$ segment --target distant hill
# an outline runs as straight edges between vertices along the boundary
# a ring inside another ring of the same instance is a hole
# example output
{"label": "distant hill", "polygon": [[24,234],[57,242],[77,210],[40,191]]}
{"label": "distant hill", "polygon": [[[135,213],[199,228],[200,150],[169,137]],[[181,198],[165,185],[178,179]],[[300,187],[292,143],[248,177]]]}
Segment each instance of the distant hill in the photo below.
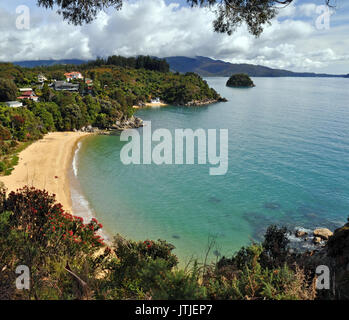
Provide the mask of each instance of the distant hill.
{"label": "distant hill", "polygon": [[340,75],[320,74],[304,72],[305,73],[300,73],[279,69],[274,69],[267,67],[258,65],[246,64],[234,64],[219,60],[215,60],[205,57],[199,56],[192,58],[181,56],[174,56],[165,58],[170,65],[171,70],[181,72],[179,73],[194,72],[202,76],[222,76],[229,77],[234,74],[245,73],[252,77],[345,77],[345,75]]}
{"label": "distant hill", "polygon": [[63,60],[42,60],[22,61],[17,61],[12,63],[21,67],[32,68],[42,66],[49,66],[62,64],[69,65],[79,65],[83,64],[87,62],[86,60],[72,59],[67,59]]}
{"label": "distant hill", "polygon": [[[172,71],[177,71],[181,73],[192,72],[198,73],[200,75],[205,77],[216,76],[222,76],[229,77],[234,74],[245,73],[252,77],[344,77],[348,78],[349,75],[337,75],[312,73],[306,72],[302,73],[279,69],[275,69],[259,65],[245,64],[235,64],[219,60],[215,60],[210,58],[199,56],[193,58],[181,56],[174,56],[165,58],[169,64]],[[80,65],[88,62],[87,60],[73,59],[67,59],[63,60],[43,60],[21,61],[13,62],[13,64],[23,67],[31,68],[41,66],[50,66],[59,64]]]}

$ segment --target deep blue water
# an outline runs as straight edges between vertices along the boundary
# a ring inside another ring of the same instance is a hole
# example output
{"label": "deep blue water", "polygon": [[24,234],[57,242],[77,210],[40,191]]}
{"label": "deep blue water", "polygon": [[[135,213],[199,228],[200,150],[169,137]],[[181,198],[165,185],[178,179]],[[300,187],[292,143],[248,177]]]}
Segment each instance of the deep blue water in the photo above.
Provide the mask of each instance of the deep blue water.
{"label": "deep blue water", "polygon": [[171,106],[162,108],[139,110],[136,115],[145,120],[151,120],[153,129],[166,128],[172,131],[179,128],[229,129],[229,170],[225,176],[210,176],[208,170],[211,165],[134,165],[126,166],[121,163],[119,153],[125,142],[121,142],[118,136],[99,136],[87,138],[83,143],[78,158],[78,177],[82,191],[96,215],[102,222],[109,233],[120,233],[125,236],[139,240],[163,238],[171,242],[177,247],[176,252],[184,261],[193,255],[202,258],[211,238],[216,240],[215,254],[230,255],[242,246],[261,238],[267,226],[273,223],[293,228],[299,226],[310,228],[324,226],[332,229],[344,223],[349,213],[349,79],[283,78],[254,78],[256,87],[249,89],[235,89],[225,87],[226,78],[208,78],[208,83],[230,101],[203,107],[189,108]]}

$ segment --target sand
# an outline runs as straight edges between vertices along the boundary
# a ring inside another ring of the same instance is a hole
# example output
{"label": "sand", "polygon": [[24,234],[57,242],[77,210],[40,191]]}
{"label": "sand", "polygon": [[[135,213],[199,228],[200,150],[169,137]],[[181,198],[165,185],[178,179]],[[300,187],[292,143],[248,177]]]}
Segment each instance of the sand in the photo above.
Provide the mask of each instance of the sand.
{"label": "sand", "polygon": [[19,154],[19,163],[12,172],[10,176],[0,177],[0,181],[4,183],[9,192],[14,191],[27,185],[37,187],[35,188],[44,189],[50,193],[56,195],[57,201],[61,203],[66,211],[72,212],[72,205],[68,173],[72,165],[73,154],[79,140],[88,135],[90,133],[74,132],[56,132],[48,134],[41,140],[35,142]]}
{"label": "sand", "polygon": [[[145,104],[145,108],[148,107],[164,107],[169,105],[164,103],[159,102],[161,103],[147,103]],[[133,106],[134,109],[141,109],[141,107],[137,106]]]}

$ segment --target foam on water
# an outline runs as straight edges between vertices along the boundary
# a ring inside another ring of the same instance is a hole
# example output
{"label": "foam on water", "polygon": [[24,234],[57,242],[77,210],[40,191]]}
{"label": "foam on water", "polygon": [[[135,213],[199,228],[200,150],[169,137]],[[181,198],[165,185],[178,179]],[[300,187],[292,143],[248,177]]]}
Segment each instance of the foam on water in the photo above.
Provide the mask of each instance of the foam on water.
{"label": "foam on water", "polygon": [[[79,142],[75,151],[72,163],[72,171],[70,175],[70,188],[72,204],[73,211],[75,215],[83,218],[85,224],[90,222],[93,217],[94,219],[95,215],[94,210],[90,206],[89,202],[83,194],[81,190],[79,180],[77,179],[78,173],[78,159],[79,153],[81,149],[81,142]],[[97,233],[103,238],[107,241],[111,241],[109,237],[101,228]]]}
{"label": "foam on water", "polygon": [[73,161],[72,163],[73,171],[76,178],[78,174],[78,168],[77,163],[78,159],[78,155],[81,148],[81,142],[78,142],[77,147],[75,151]]}

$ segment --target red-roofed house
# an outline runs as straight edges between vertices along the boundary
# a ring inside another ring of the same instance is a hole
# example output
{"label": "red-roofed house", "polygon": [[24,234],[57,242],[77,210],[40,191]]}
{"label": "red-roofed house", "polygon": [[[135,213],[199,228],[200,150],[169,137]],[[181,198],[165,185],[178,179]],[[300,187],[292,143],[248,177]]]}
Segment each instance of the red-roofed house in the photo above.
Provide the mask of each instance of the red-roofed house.
{"label": "red-roofed house", "polygon": [[37,102],[39,98],[38,97],[31,88],[20,88],[21,96],[16,99],[22,100],[27,99],[32,100],[36,102]]}
{"label": "red-roofed house", "polygon": [[81,73],[79,72],[72,72],[70,73],[66,73],[64,74],[66,78],[67,82],[68,81],[76,79],[83,79],[83,77]]}

